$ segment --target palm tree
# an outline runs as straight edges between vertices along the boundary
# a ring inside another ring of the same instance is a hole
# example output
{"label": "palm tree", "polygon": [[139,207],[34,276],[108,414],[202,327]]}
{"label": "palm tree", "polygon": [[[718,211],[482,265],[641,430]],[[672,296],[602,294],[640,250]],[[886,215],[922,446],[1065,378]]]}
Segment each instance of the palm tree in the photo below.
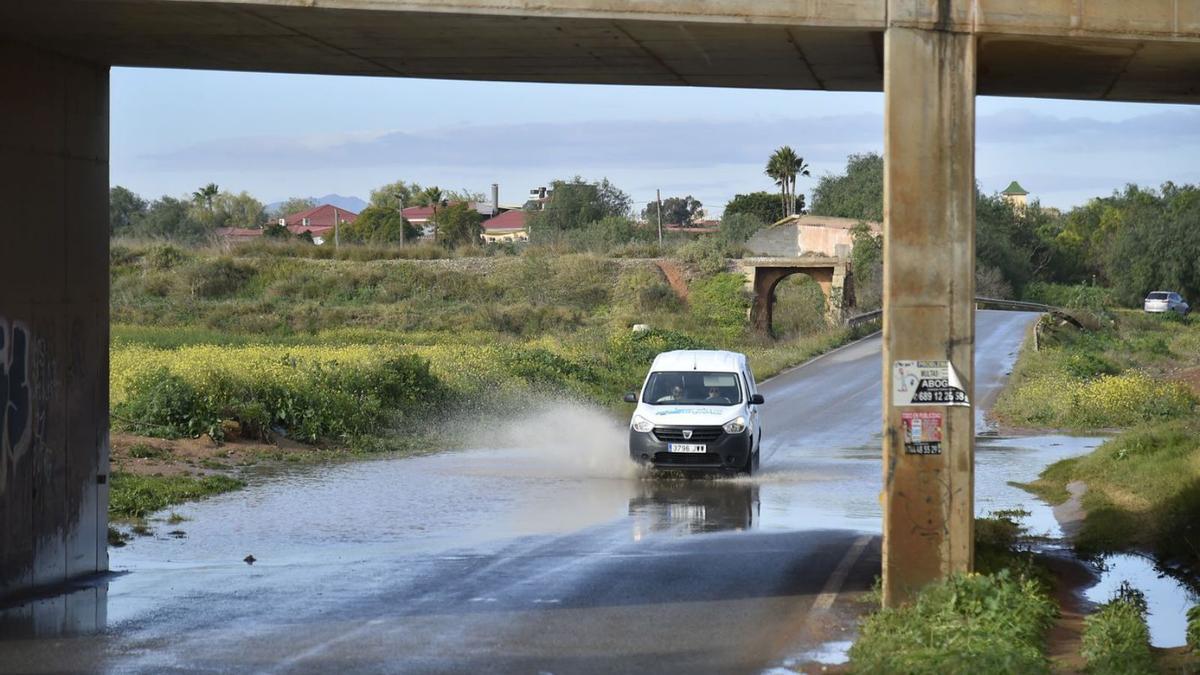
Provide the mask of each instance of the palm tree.
{"label": "palm tree", "polygon": [[219,187],[214,183],[209,183],[193,193],[193,199],[198,203],[203,203],[211,215],[213,208],[213,200],[219,193]]}
{"label": "palm tree", "polygon": [[790,146],[783,146],[775,151],[768,160],[766,174],[775,179],[777,184],[781,186],[785,217],[795,215],[796,193],[795,189],[797,176],[810,176],[809,168],[802,157],[798,156]]}
{"label": "palm tree", "polygon": [[776,185],[780,187],[781,191],[781,197],[782,211],[785,216],[787,215],[787,186],[785,173],[785,169],[782,163],[779,150],[778,150],[770,156],[764,172],[767,176],[773,179]]}
{"label": "palm tree", "polygon": [[431,218],[434,224],[434,240],[436,241],[438,236],[437,219],[437,210],[439,205],[445,200],[445,193],[438,186],[431,186],[421,191],[418,197],[418,201],[425,205],[432,206],[433,212]]}

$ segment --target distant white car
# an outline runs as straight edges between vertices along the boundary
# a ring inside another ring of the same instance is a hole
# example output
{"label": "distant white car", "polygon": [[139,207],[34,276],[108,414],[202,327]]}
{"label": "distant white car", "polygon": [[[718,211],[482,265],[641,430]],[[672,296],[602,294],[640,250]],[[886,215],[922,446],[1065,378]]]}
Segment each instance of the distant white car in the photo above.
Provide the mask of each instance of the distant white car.
{"label": "distant white car", "polygon": [[1180,315],[1187,315],[1190,311],[1190,307],[1177,292],[1156,291],[1148,294],[1144,301],[1144,311],[1150,313],[1155,313],[1176,312]]}

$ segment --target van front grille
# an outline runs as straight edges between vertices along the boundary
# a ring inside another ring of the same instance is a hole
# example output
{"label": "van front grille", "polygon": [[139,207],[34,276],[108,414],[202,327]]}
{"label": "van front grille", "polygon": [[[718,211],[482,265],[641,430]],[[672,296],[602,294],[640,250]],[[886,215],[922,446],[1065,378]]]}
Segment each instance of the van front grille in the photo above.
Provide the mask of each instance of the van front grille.
{"label": "van front grille", "polygon": [[[716,441],[723,433],[723,428],[719,426],[695,426],[691,427],[683,426],[676,427],[655,427],[653,433],[661,442],[694,443],[702,443]],[[685,437],[685,431],[690,431],[690,438]]]}

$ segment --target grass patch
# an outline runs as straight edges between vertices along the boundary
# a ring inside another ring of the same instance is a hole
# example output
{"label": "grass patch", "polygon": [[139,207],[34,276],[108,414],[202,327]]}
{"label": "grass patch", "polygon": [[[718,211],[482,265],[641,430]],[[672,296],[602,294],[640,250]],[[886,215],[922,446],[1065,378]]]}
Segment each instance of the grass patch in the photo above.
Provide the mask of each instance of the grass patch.
{"label": "grass patch", "polygon": [[856,673],[1042,673],[1049,671],[1049,662],[1043,652],[1044,636],[1056,616],[1056,607],[1035,580],[1016,578],[1006,569],[991,575],[977,574],[959,575],[927,587],[911,604],[882,610],[871,615],[863,623],[859,638],[850,650],[851,669]]}
{"label": "grass patch", "polygon": [[115,472],[111,475],[109,509],[110,516],[119,519],[141,519],[152,513],[182,502],[195,500],[245,487],[243,481],[226,476],[216,475],[199,478],[188,476],[144,476]]}
{"label": "grass patch", "polygon": [[167,457],[171,454],[168,450],[159,448],[146,444],[135,444],[130,447],[128,451],[130,457],[137,459],[159,459]]}
{"label": "grass patch", "polygon": [[1151,649],[1149,630],[1145,620],[1147,612],[1146,600],[1141,592],[1123,583],[1115,597],[1085,619],[1081,653],[1091,674],[1135,675],[1158,672]]}

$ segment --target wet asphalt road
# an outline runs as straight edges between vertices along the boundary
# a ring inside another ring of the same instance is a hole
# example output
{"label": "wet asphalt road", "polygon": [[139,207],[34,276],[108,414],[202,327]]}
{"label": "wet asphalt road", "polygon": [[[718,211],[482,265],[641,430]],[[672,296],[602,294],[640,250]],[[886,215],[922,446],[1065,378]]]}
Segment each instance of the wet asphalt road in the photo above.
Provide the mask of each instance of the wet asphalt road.
{"label": "wet asphalt road", "polygon": [[[112,569],[123,573],[102,584],[3,613],[0,672],[291,672],[738,673],[797,666],[849,637],[861,606],[854,597],[869,589],[879,568],[880,340],[873,337],[765,383],[763,470],[752,479],[678,481],[640,478],[625,460],[625,426],[587,408],[560,404],[479,432],[479,449],[422,457],[304,468],[177,511],[190,519],[112,551]],[[992,398],[1035,314],[978,312],[977,400]],[[1011,465],[1030,461],[1019,449],[980,449],[978,499],[995,508],[1023,498],[1004,486]]]}

